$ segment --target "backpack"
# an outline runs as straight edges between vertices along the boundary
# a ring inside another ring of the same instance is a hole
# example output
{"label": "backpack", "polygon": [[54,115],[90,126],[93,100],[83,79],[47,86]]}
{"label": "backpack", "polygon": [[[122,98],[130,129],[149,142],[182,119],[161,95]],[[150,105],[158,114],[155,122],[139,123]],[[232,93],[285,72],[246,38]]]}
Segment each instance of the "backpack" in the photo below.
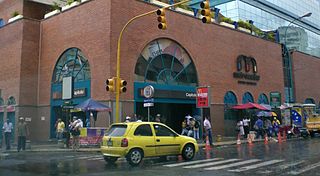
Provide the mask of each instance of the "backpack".
{"label": "backpack", "polygon": [[195,128],[199,128],[200,126],[199,122],[197,121],[195,121]]}

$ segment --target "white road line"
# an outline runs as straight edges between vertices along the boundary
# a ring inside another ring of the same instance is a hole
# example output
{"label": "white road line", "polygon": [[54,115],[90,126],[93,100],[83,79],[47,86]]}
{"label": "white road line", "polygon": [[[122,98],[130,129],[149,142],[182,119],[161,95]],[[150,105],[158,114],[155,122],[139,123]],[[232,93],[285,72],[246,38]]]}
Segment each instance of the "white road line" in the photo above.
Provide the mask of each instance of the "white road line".
{"label": "white road line", "polygon": [[212,167],[208,168],[203,169],[205,170],[216,170],[228,168],[242,165],[251,163],[260,161],[262,160],[256,159],[253,159],[244,161],[241,162],[233,163],[225,165]]}
{"label": "white road line", "polygon": [[227,171],[234,172],[241,172],[253,169],[257,169],[256,168],[265,166],[270,165],[281,162],[285,161],[283,160],[271,160],[269,161],[263,162],[261,163],[248,166],[242,167],[238,169],[233,170],[229,170]]}
{"label": "white road line", "polygon": [[81,160],[82,159],[87,159],[96,157],[98,156],[84,156],[82,157],[76,158]]}
{"label": "white road line", "polygon": [[294,162],[290,163],[281,165],[277,167],[280,168],[282,170],[287,169],[293,166],[295,166],[301,164],[305,162],[304,160],[300,160],[302,161]]}
{"label": "white road line", "polygon": [[241,159],[230,159],[221,161],[206,163],[202,164],[198,164],[190,166],[186,166],[182,168],[197,168],[211,166],[222,164],[230,162],[232,162],[240,160]]}
{"label": "white road line", "polygon": [[96,160],[104,160],[104,158],[100,156],[101,157],[99,157],[87,159],[91,161]]}
{"label": "white road line", "polygon": [[180,163],[172,164],[163,165],[163,166],[168,167],[172,167],[181,166],[194,164],[206,162],[220,160],[224,158],[214,158],[212,159],[199,160],[195,161],[184,162]]}
{"label": "white road line", "polygon": [[291,171],[287,173],[293,175],[298,175],[302,173],[313,169],[320,166],[320,162],[316,163],[311,165],[309,165],[304,168],[302,168],[297,171]]}
{"label": "white road line", "polygon": [[[275,167],[270,170],[269,170],[259,171],[256,173],[267,174],[271,173],[274,171],[280,171],[279,170],[281,171],[297,165],[301,164],[305,162],[306,161],[302,160],[301,161],[289,163],[277,166],[275,166]],[[274,170],[272,171],[270,171],[272,170]]]}

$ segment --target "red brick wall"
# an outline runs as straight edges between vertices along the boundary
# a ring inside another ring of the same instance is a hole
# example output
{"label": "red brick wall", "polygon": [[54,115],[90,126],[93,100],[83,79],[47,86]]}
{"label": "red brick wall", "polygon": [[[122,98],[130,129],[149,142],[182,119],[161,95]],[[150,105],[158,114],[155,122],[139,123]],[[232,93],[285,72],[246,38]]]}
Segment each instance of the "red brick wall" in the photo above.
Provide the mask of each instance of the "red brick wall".
{"label": "red brick wall", "polygon": [[293,52],[292,56],[293,58],[293,73],[295,90],[296,100],[297,102],[302,103],[304,102],[306,98],[312,98],[314,99],[316,104],[319,104],[320,100],[320,91],[319,93],[320,83],[319,79],[320,77],[320,58],[315,57],[298,52]]}

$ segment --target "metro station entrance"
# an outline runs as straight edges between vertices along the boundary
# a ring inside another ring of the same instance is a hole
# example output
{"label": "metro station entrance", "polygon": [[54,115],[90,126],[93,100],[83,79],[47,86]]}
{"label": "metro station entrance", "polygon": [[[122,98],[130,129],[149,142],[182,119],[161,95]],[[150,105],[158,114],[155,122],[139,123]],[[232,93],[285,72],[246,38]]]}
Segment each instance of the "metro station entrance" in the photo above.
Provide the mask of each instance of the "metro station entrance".
{"label": "metro station entrance", "polygon": [[[146,101],[153,103],[153,106],[149,106],[150,121],[154,121],[155,116],[160,113],[161,117],[161,121],[169,126],[179,133],[181,132],[181,124],[186,115],[196,116],[200,116],[200,109],[196,109],[196,88],[198,85],[197,71],[193,62],[186,50],[176,42],[166,38],[160,38],[162,39],[157,39],[151,42],[144,48],[139,57],[136,64],[135,69],[134,96],[135,106],[135,113],[139,116],[141,116],[143,121],[148,121],[148,108],[143,106]],[[143,91],[146,86],[152,86],[154,89],[154,94],[151,99],[146,98]]]}

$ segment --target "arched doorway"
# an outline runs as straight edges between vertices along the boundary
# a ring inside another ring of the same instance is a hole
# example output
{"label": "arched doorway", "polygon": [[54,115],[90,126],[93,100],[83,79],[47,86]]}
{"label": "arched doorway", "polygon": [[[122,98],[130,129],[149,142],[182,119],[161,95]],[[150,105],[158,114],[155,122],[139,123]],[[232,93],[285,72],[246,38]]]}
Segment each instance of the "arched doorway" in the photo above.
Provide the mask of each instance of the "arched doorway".
{"label": "arched doorway", "polygon": [[313,98],[306,98],[304,102],[306,104],[315,104],[315,102]]}
{"label": "arched doorway", "polygon": [[143,94],[143,88],[149,85],[153,86],[155,90],[154,98],[151,100],[154,102],[154,106],[150,107],[151,121],[155,116],[157,114],[161,114],[162,121],[177,131],[181,131],[181,123],[186,115],[198,115],[199,113],[196,108],[195,93],[195,89],[198,84],[197,72],[194,64],[191,58],[185,49],[180,45],[174,41],[166,38],[160,38],[162,39],[157,39],[149,43],[142,51],[137,61],[135,68],[134,96],[135,102],[135,112],[143,117],[143,120],[147,120],[147,108],[144,107],[145,98]]}
{"label": "arched doorway", "polygon": [[[80,118],[85,122],[87,115],[82,112],[71,112],[70,109],[74,106],[82,102],[91,97],[90,89],[91,83],[91,75],[90,66],[88,60],[81,51],[80,49],[76,48],[70,48],[63,52],[57,61],[53,73],[51,85],[51,109],[50,132],[50,136],[51,138],[55,137],[55,128],[54,126],[57,119],[60,118],[67,124],[72,115],[76,115]],[[63,91],[63,79],[65,78],[71,80],[69,83],[72,89],[71,94],[72,94],[70,99],[63,99],[62,95]]]}

